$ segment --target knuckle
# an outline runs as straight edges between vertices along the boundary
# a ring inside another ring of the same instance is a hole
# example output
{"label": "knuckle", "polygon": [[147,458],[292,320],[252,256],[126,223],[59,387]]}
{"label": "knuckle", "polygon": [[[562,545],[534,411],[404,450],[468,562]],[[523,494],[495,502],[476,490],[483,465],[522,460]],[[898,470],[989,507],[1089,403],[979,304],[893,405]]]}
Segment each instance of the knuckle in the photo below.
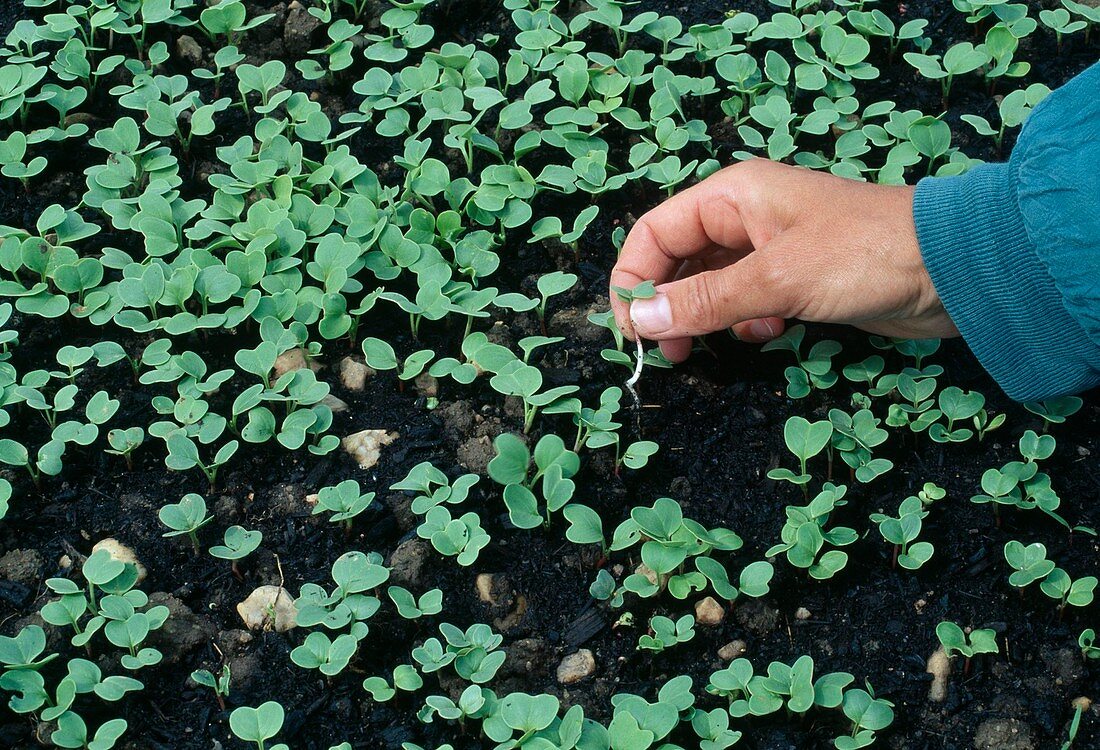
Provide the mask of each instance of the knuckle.
{"label": "knuckle", "polygon": [[768,297],[775,307],[786,312],[795,297],[795,289],[797,282],[795,269],[781,257],[774,257],[765,252],[761,252],[756,264],[755,278],[750,282]]}
{"label": "knuckle", "polygon": [[653,210],[650,210],[635,222],[628,235],[628,241],[638,245],[654,248],[667,255],[667,249],[654,225]]}
{"label": "knuckle", "polygon": [[714,272],[707,272],[691,277],[694,281],[685,291],[687,292],[681,301],[681,307],[682,313],[685,317],[685,322],[693,328],[697,328],[709,332],[721,327],[722,313],[719,306],[720,302],[720,296],[716,287],[718,281]]}

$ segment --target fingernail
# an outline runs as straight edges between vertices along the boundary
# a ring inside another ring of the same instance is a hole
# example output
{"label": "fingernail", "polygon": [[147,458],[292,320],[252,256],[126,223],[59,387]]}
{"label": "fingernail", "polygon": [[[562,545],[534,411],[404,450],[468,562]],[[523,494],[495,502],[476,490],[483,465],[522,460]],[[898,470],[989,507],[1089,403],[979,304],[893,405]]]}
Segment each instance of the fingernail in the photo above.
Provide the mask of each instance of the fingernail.
{"label": "fingernail", "polygon": [[748,327],[753,336],[760,339],[771,339],[775,338],[776,334],[770,322],[765,319],[758,319],[752,321]]}
{"label": "fingernail", "polygon": [[633,301],[630,308],[630,315],[635,329],[642,335],[651,334],[659,334],[671,328],[672,324],[671,308],[666,295],[659,293],[654,297],[647,299]]}

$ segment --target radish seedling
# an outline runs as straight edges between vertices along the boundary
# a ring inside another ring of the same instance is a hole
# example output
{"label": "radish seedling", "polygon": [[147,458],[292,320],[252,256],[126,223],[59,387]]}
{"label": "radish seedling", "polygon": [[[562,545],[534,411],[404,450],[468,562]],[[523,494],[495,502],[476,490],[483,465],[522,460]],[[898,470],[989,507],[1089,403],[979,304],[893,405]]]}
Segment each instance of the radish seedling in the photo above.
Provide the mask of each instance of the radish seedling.
{"label": "radish seedling", "polygon": [[417,529],[418,536],[429,541],[439,553],[449,557],[455,557],[459,565],[466,567],[473,564],[477,559],[480,552],[490,542],[490,537],[481,526],[480,518],[475,512],[468,512],[454,519],[446,506],[440,505],[429,509],[426,513],[423,521]]}
{"label": "radish seedling", "polygon": [[952,657],[957,654],[963,656],[965,660],[964,672],[969,672],[969,666],[972,658],[977,655],[999,653],[999,646],[996,639],[996,632],[991,629],[976,629],[965,631],[953,622],[945,621],[936,626],[936,635],[948,657]]}
{"label": "radish seedling", "polygon": [[205,501],[200,495],[193,493],[187,493],[178,503],[165,505],[159,510],[158,515],[162,523],[171,530],[162,535],[168,537],[187,535],[196,554],[201,550],[197,535],[197,531],[212,521],[213,516],[207,514],[207,506]]}
{"label": "radish seedling", "polygon": [[277,736],[283,726],[285,714],[282,705],[275,701],[267,701],[256,708],[242,706],[233,710],[229,717],[230,729],[238,739],[254,744],[258,750],[289,750],[287,745],[280,743],[268,746],[267,742]]}
{"label": "radish seedling", "polygon": [[1083,656],[1087,659],[1100,659],[1100,646],[1097,645],[1096,637],[1096,633],[1094,629],[1090,628],[1084,630],[1081,634],[1078,640],[1078,644],[1081,649]]}
{"label": "radish seedling", "polygon": [[[576,453],[566,448],[561,438],[552,434],[545,435],[537,442],[533,454],[520,438],[505,432],[494,440],[496,455],[488,464],[489,477],[504,487],[503,497],[512,523],[519,528],[528,529],[550,524],[553,513],[564,508],[573,497],[575,486],[571,479],[579,469],[580,461]],[[540,493],[546,504],[545,512],[539,510],[539,499],[533,492],[537,484],[540,488]],[[531,472],[533,458],[535,472]]]}
{"label": "radish seedling", "polygon": [[854,529],[838,526],[826,529],[830,514],[837,508],[847,504],[843,498],[847,487],[825,483],[823,490],[806,506],[787,506],[786,511],[787,520],[781,531],[781,543],[773,546],[766,553],[768,557],[784,553],[791,564],[798,568],[807,569],[811,577],[820,580],[828,579],[847,566],[848,554],[838,549],[824,550],[827,544],[837,547],[846,546],[855,542],[858,536]]}
{"label": "radish seedling", "polygon": [[350,535],[354,518],[369,508],[375,499],[375,492],[361,493],[359,483],[354,479],[345,480],[334,486],[325,487],[319,490],[317,502],[312,511],[313,516],[326,512],[331,513],[329,520],[334,523],[343,523],[345,534]]}
{"label": "radish seedling", "polygon": [[694,628],[695,618],[690,614],[686,614],[674,621],[666,616],[658,615],[652,618],[649,625],[652,635],[644,634],[640,636],[637,646],[637,650],[646,650],[658,653],[677,644],[691,641],[695,634]]}
{"label": "radish seedling", "polygon": [[787,350],[793,353],[798,363],[798,367],[788,367],[784,373],[788,381],[787,393],[789,397],[797,399],[807,397],[812,388],[827,389],[833,386],[839,378],[832,368],[832,358],[842,350],[838,342],[830,340],[823,340],[814,344],[804,359],[801,353],[801,347],[805,334],[805,325],[798,324],[789,328],[782,334],[761,347],[761,351]]}
{"label": "radish seedling", "polygon": [[190,676],[191,680],[199,686],[208,687],[213,691],[219,707],[223,712],[226,708],[225,699],[229,696],[231,684],[231,669],[228,663],[222,665],[220,672],[216,675],[205,669],[194,670]]}
{"label": "radish seedling", "polygon": [[893,564],[900,564],[904,569],[917,570],[930,559],[934,551],[932,543],[916,541],[920,534],[923,520],[928,514],[923,499],[917,496],[909,496],[899,506],[898,517],[892,517],[879,513],[871,514],[870,520],[877,524],[884,539],[894,545]]}
{"label": "radish seedling", "polygon": [[834,429],[831,421],[823,420],[812,423],[800,416],[793,416],[787,420],[784,426],[784,441],[789,451],[799,460],[800,470],[798,474],[784,468],[774,469],[768,472],[768,478],[775,480],[787,481],[803,487],[805,493],[811,477],[807,472],[808,461],[822,452],[830,442]]}
{"label": "radish seedling", "polygon": [[211,546],[208,551],[211,556],[219,559],[230,560],[234,574],[239,578],[238,562],[249,555],[257,549],[263,540],[263,533],[258,530],[246,530],[243,526],[234,525],[227,528],[224,534],[223,544]]}

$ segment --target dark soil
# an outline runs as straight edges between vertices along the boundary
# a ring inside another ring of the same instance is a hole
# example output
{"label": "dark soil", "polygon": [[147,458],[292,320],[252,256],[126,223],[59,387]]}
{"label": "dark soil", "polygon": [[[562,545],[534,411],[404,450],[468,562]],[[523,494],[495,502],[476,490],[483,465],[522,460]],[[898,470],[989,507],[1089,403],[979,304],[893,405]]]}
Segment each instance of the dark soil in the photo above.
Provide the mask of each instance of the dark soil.
{"label": "dark soil", "polygon": [[[426,459],[451,474],[484,469],[493,435],[521,427],[522,415],[481,383],[465,388],[444,382],[434,411],[413,387],[401,389],[393,374],[377,375],[361,394],[343,389],[332,367],[349,351],[343,342],[329,342],[321,375],[351,408],[336,417],[335,435],[381,427],[401,433],[374,469],[364,473],[342,451],[325,458],[246,445],[211,494],[198,473],[167,472],[157,440],[137,452],[135,471],[96,448],[75,459],[36,496],[21,475],[4,474],[20,488],[0,532],[0,553],[32,549],[22,573],[0,583],[0,632],[10,635],[32,620],[47,598],[43,579],[73,574],[61,565],[110,535],[132,546],[150,571],[143,590],[167,593],[179,602],[158,642],[166,662],[139,675],[147,688],[122,702],[126,748],[206,748],[234,740],[211,694],[186,681],[192,669],[230,663],[234,679],[229,708],[277,699],[289,710],[282,739],[297,748],[325,748],[347,739],[357,748],[397,748],[404,741],[478,749],[481,740],[441,721],[422,725],[414,715],[425,693],[376,705],[359,686],[366,675],[387,674],[444,620],[463,626],[505,616],[522,597],[526,613],[503,631],[510,658],[491,688],[555,693],[597,719],[609,718],[612,694],[629,691],[651,698],[666,678],[690,673],[701,702],[713,704],[703,690],[722,644],[740,638],[757,670],[810,653],[819,671],[846,670],[896,704],[897,719],[880,744],[898,750],[1056,747],[1063,740],[1075,696],[1100,697],[1100,667],[1084,663],[1075,642],[1082,629],[1096,625],[1096,607],[1060,614],[1034,587],[1021,595],[1009,585],[1001,550],[1008,539],[1045,542],[1051,557],[1075,577],[1097,573],[1100,545],[1092,536],[1068,533],[1036,512],[1005,513],[998,527],[988,506],[972,505],[982,471],[1013,459],[1019,434],[1042,422],[1005,398],[960,342],[948,342],[933,359],[947,370],[942,382],[982,391],[1009,422],[984,442],[944,447],[893,432],[888,453],[897,469],[869,486],[853,485],[837,521],[861,532],[846,570],[830,582],[814,582],[779,560],[769,597],[736,603],[723,625],[699,629],[695,640],[656,657],[635,651],[639,629],[613,626],[619,614],[594,605],[586,590],[600,564],[637,565],[625,555],[606,561],[565,541],[561,527],[531,532],[509,529],[497,487],[484,477],[471,500],[494,540],[470,570],[429,550],[413,590],[443,589],[444,614],[410,624],[382,611],[351,668],[330,683],[291,664],[288,654],[304,634],[246,633],[234,607],[258,585],[283,583],[293,594],[306,582],[328,584],[331,562],[351,548],[388,555],[416,532],[405,498],[386,489]],[[633,505],[672,495],[701,523],[731,527],[746,540],[735,562],[756,561],[778,539],[786,505],[803,503],[799,491],[766,479],[766,471],[787,460],[781,426],[792,413],[822,419],[831,407],[848,408],[851,389],[844,384],[794,403],[783,394],[785,358],[715,335],[710,348],[675,370],[647,370],[641,385],[643,407],[622,413],[629,437],[656,440],[662,449],[647,469],[615,475],[606,452],[587,456],[577,480],[579,499],[598,509],[611,529]],[[551,382],[580,382],[586,402],[627,374],[598,356],[609,341],[582,320],[591,307],[606,307],[607,273],[614,261],[609,232],[661,200],[657,190],[638,188],[610,197],[582,244],[579,264],[568,251],[513,241],[493,282],[502,288],[530,290],[537,275],[556,268],[577,271],[582,281],[548,315],[550,333],[567,338],[539,362]],[[1062,511],[1071,523],[1099,527],[1100,398],[1093,392],[1081,413],[1054,429],[1059,450],[1044,466],[1063,500]],[[193,554],[185,539],[164,539],[156,510],[187,492],[203,492],[217,520],[201,536],[206,547],[231,523],[264,531],[264,545],[241,565],[242,581],[222,562]],[[866,516],[890,511],[928,480],[947,488],[949,497],[933,507],[923,536],[937,547],[932,561],[916,573],[891,568],[891,551]],[[936,648],[935,626],[943,619],[999,631],[1002,654],[976,660],[967,674],[954,674],[946,703],[929,703],[925,659]],[[0,224],[28,225],[48,203],[76,204],[83,189],[82,169],[99,157],[77,149],[40,189],[25,195],[12,180],[0,180]],[[750,721],[740,747],[760,750],[826,747],[843,728],[836,719]],[[496,2],[440,1],[427,15],[442,40],[468,42],[511,26]],[[304,496],[351,476],[379,497],[346,538],[337,525],[311,516]],[[62,344],[98,341],[105,333],[75,322],[61,327],[31,317],[18,319],[21,341],[12,361],[22,373]],[[1073,36],[1058,56],[1051,35],[1037,32],[1019,54],[1036,66],[1027,80],[1058,85],[1098,57]],[[112,425],[146,425],[153,419],[147,387],[136,392],[124,364],[82,374],[81,388],[104,388],[124,402]],[[938,91],[919,82],[907,65],[879,62],[885,73],[860,96],[894,98],[900,106],[938,112]],[[392,342],[400,355],[422,346],[452,352],[462,331],[425,324],[423,345],[411,340],[404,317],[373,316],[371,333]],[[970,36],[969,26],[947,3],[910,2],[906,17],[928,17],[938,46]],[[553,674],[561,657],[582,645],[596,654],[596,675],[566,690]],[[675,13],[687,23],[718,19],[729,4],[645,2],[635,7]],[[281,15],[245,49],[260,58],[281,55],[285,3],[257,2]],[[951,102],[950,122],[964,112],[987,114],[994,107],[986,90],[960,80]],[[176,345],[207,352],[212,369],[229,365],[240,340],[222,333]],[[0,708],[0,747],[34,747],[34,725]],[[842,340],[841,365],[871,352],[864,335],[817,326],[811,335]],[[385,179],[390,144],[360,133],[355,150]],[[640,624],[655,612],[678,616],[692,604],[665,598],[627,604]],[[493,572],[506,597],[496,608],[479,601],[474,577]],[[538,331],[533,317],[519,314],[493,331],[511,342]],[[1084,719],[1076,747],[1100,747],[1100,720],[1094,708]],[[325,105],[340,110],[357,105],[345,86],[321,93]],[[197,149],[191,165],[199,175],[213,158],[214,140]],[[1009,727],[1016,720],[1016,744],[979,744]],[[106,123],[119,114],[107,96],[91,110]],[[107,334],[135,352],[146,340],[112,330]],[[0,8],[0,32],[21,13],[16,3]],[[573,427],[553,416],[539,425],[570,436]],[[580,631],[573,623],[596,612],[598,632]],[[764,17],[767,2],[738,4]],[[220,137],[231,143],[242,130],[227,128]],[[67,652],[67,642],[55,636],[50,648]],[[560,209],[570,217],[579,207],[564,201]],[[993,159],[983,144],[970,155]],[[185,191],[205,189],[195,176]],[[723,157],[738,144],[720,142]],[[687,748],[698,740],[674,737]]]}

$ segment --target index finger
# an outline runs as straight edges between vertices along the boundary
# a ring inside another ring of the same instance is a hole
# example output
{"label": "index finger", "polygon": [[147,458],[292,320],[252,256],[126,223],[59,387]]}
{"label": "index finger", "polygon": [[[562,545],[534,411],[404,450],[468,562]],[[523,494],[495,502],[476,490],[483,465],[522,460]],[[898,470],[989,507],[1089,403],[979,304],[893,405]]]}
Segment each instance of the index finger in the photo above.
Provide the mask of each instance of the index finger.
{"label": "index finger", "polygon": [[[716,174],[667,200],[641,217],[630,231],[610,278],[611,285],[631,289],[643,282],[651,280],[659,284],[673,280],[682,263],[686,260],[705,256],[717,248],[733,250],[736,256],[752,252],[753,245],[743,219],[735,181],[729,179],[734,169],[730,168]],[[618,328],[633,339],[633,330],[629,317],[629,305],[611,290],[610,297]]]}

